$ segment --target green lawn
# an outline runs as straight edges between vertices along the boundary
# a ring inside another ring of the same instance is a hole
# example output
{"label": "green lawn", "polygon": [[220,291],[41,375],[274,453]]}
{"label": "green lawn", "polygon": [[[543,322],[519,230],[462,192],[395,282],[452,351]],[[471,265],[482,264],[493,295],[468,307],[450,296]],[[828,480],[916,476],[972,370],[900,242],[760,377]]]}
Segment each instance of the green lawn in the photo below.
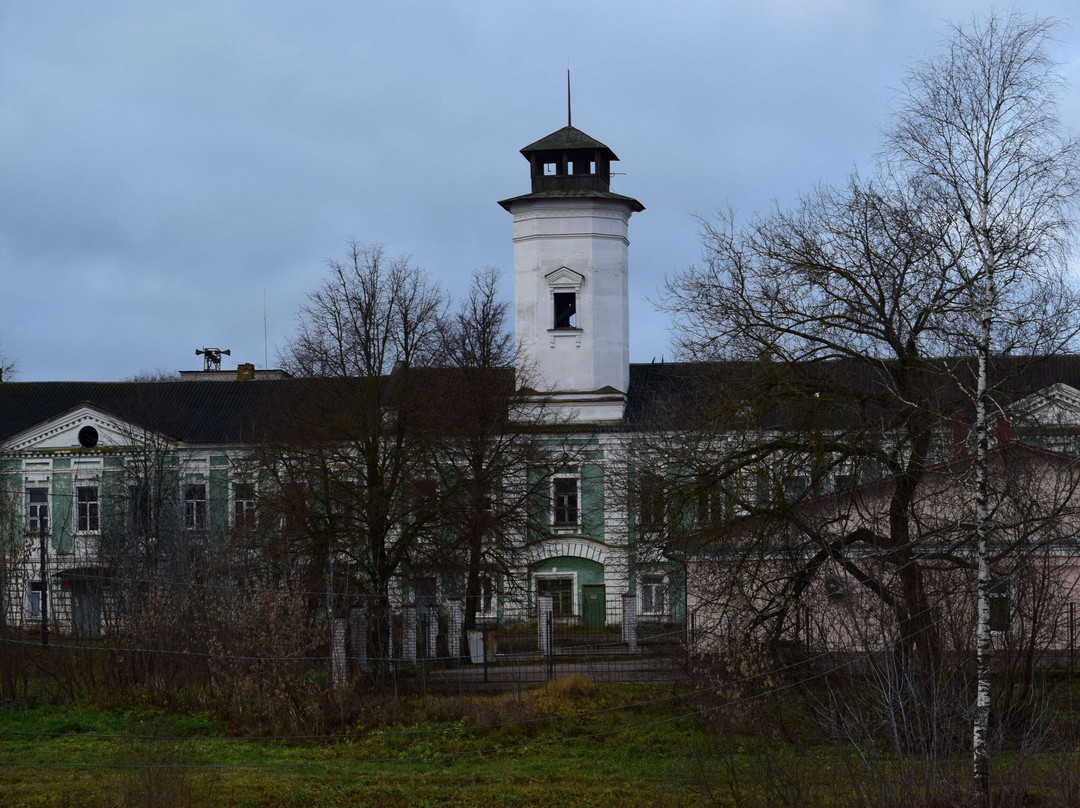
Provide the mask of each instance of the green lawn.
{"label": "green lawn", "polygon": [[[962,805],[969,763],[966,752],[928,767],[923,760],[860,757],[850,746],[824,738],[794,699],[757,710],[755,700],[722,716],[695,697],[673,694],[672,689],[640,685],[592,685],[577,676],[531,691],[487,696],[398,698],[373,695],[368,716],[333,737],[259,739],[236,736],[233,729],[209,715],[170,715],[150,710],[103,710],[84,703],[13,705],[0,709],[0,806],[175,808],[186,806],[593,806],[673,808],[686,806],[801,807]],[[1080,793],[1080,746],[1070,751],[1060,746],[1024,761],[1013,751],[1000,754],[995,763],[998,792],[1014,794],[996,806],[1069,806]]]}
{"label": "green lawn", "polygon": [[106,712],[80,704],[9,707],[0,711],[0,804],[24,806],[226,806],[449,805],[472,806],[691,806],[704,804],[695,772],[695,755],[708,746],[708,735],[692,720],[677,717],[693,709],[683,698],[636,706],[671,694],[639,687],[553,687],[522,695],[433,700],[409,706],[413,721],[372,728],[356,727],[336,738],[258,740],[229,737],[227,729],[206,716],[170,716],[149,712]]}

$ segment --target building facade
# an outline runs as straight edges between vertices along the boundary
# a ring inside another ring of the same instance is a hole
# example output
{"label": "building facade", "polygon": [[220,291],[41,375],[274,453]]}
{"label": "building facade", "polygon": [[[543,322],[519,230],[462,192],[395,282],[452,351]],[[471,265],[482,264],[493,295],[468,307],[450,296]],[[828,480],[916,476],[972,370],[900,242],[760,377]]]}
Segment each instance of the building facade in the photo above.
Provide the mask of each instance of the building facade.
{"label": "building facade", "polygon": [[[638,618],[677,624],[710,605],[686,577],[707,546],[742,529],[748,511],[709,487],[727,438],[702,426],[710,407],[727,406],[733,425],[751,421],[757,407],[769,415],[755,434],[776,437],[792,418],[781,398],[755,403],[727,394],[761,369],[738,363],[629,363],[630,220],[645,208],[635,199],[611,192],[612,149],[569,125],[521,149],[529,167],[530,192],[498,203],[513,216],[515,336],[519,347],[516,408],[542,413],[536,467],[515,472],[535,488],[517,536],[485,574],[480,615],[489,620],[527,619],[541,596],[550,596],[554,618],[598,626],[620,621],[629,607]],[[60,630],[93,635],[107,631],[166,569],[178,580],[223,563],[235,568],[238,556],[218,558],[221,547],[241,548],[244,563],[254,563],[260,547],[277,540],[291,518],[279,506],[270,525],[259,516],[281,498],[280,480],[261,461],[269,424],[333,405],[312,395],[318,380],[206,371],[173,383],[0,382],[0,533],[3,537],[0,595],[7,622],[25,628],[40,625],[44,614]],[[1009,394],[1031,440],[1063,454],[1080,453],[1080,357],[1056,357],[1017,371]],[[819,509],[815,497],[873,482],[877,471],[837,466],[820,473],[801,466],[798,457],[787,470],[775,462],[743,487],[780,493],[776,501]],[[460,570],[449,568],[432,552],[405,563],[391,593],[396,604],[463,595]],[[816,364],[785,388],[802,412],[814,409],[815,391],[837,385],[845,369]],[[831,412],[820,416],[824,431],[841,429]],[[360,485],[355,475],[343,474],[333,484]],[[370,388],[381,399],[392,378]],[[339,517],[328,498],[321,516]],[[338,556],[327,550],[321,564],[331,566]],[[429,538],[431,548],[441,541],[437,529]]]}

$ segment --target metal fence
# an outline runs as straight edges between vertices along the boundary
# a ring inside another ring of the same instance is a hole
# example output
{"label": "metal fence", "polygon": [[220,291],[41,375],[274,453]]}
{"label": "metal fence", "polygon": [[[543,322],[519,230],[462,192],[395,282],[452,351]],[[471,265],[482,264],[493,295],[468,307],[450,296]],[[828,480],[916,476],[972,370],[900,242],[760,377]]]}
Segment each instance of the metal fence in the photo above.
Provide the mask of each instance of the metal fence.
{"label": "metal fence", "polygon": [[334,620],[332,650],[334,679],[341,682],[357,677],[391,677],[400,684],[417,683],[430,686],[537,684],[576,672],[598,681],[669,681],[686,678],[686,624],[658,615],[637,615],[635,597],[627,595],[612,599],[584,614],[558,614],[550,596],[539,595],[534,604],[501,608],[497,614],[478,615],[472,628],[467,627],[461,599],[402,604],[381,617],[371,604],[356,603],[345,617]]}

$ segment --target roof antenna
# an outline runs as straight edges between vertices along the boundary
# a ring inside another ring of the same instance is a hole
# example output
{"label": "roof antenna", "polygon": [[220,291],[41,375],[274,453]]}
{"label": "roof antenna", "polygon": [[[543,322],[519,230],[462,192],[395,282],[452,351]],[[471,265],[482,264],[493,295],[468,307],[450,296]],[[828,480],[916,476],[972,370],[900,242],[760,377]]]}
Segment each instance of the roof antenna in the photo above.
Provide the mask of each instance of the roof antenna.
{"label": "roof antenna", "polygon": [[567,75],[567,105],[568,123],[568,127],[572,127],[571,108],[571,92],[570,73],[570,69],[568,66]]}

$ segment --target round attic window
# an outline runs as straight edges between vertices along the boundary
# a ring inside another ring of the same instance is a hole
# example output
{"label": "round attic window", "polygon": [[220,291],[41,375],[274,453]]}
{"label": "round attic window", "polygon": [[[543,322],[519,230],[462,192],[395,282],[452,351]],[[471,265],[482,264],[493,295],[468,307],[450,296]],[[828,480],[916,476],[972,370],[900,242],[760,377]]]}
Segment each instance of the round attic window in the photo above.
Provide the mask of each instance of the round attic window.
{"label": "round attic window", "polygon": [[85,426],[78,432],[78,439],[81,446],[85,448],[92,448],[97,445],[99,437],[97,430],[92,426]]}

